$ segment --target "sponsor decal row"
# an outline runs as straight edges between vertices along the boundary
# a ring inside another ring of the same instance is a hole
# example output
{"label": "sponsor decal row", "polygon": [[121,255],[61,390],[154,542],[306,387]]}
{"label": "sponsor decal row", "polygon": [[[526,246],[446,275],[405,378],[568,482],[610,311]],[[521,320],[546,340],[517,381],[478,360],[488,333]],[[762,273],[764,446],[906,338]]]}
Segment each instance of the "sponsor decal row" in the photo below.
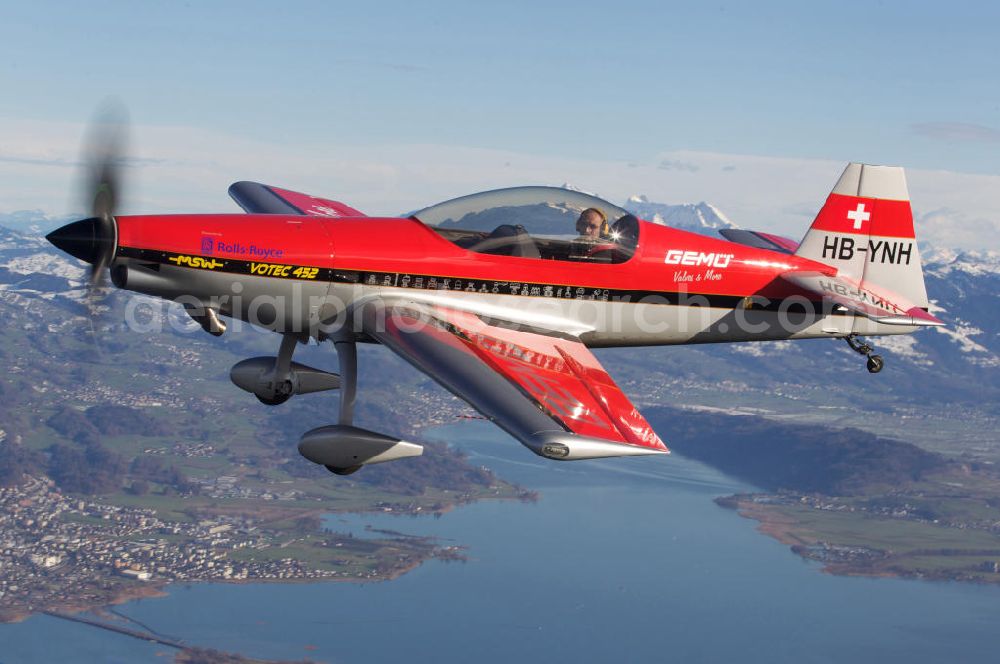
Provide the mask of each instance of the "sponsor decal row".
{"label": "sponsor decal row", "polygon": [[[734,309],[738,307],[749,309],[778,310],[779,302],[772,302],[762,307],[760,303],[752,303],[744,296],[671,291],[614,289],[567,285],[463,278],[407,273],[342,270],[299,265],[225,259],[125,247],[119,247],[118,256],[149,262],[174,265],[210,271],[294,280],[323,281],[346,284],[358,284],[372,287],[426,290],[534,297],[568,300],[584,300],[608,302],[638,302]],[[819,302],[809,302],[815,311],[829,309]]]}

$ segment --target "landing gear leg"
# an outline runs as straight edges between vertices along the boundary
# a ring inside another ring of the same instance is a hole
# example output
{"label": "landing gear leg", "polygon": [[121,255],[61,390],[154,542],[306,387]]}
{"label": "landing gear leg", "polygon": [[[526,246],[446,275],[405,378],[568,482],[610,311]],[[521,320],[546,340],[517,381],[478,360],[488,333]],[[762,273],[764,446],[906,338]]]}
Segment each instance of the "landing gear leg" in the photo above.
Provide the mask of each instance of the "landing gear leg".
{"label": "landing gear leg", "polygon": [[867,356],[866,369],[873,374],[880,372],[884,366],[884,361],[881,356],[873,353],[873,347],[867,343],[856,334],[851,334],[844,338],[851,349],[860,354]]}
{"label": "landing gear leg", "polygon": [[294,394],[294,386],[290,378],[291,359],[298,341],[296,335],[284,333],[271,377],[273,388],[274,397],[270,398],[257,396],[258,400],[267,405],[278,405],[287,401]]}
{"label": "landing gear leg", "polygon": [[357,383],[357,359],[356,342],[352,341],[338,341],[334,343],[338,358],[341,383],[340,388],[340,395],[341,399],[338,424],[343,425],[352,425]]}
{"label": "landing gear leg", "polygon": [[424,447],[391,436],[359,428],[352,424],[357,384],[357,353],[355,336],[348,331],[342,331],[336,336],[326,338],[333,342],[339,359],[338,387],[342,391],[338,424],[319,427],[303,434],[298,447],[300,454],[308,460],[325,467],[332,473],[339,475],[348,475],[371,463],[380,463],[402,458],[421,455]]}
{"label": "landing gear leg", "polygon": [[[356,343],[352,340],[334,341],[338,359],[340,378],[340,409],[337,424],[351,426],[353,422],[353,413],[355,401],[357,384],[357,358]],[[360,469],[362,465],[354,465],[346,467],[337,467],[330,465],[324,465],[330,472],[339,475],[349,475]]]}

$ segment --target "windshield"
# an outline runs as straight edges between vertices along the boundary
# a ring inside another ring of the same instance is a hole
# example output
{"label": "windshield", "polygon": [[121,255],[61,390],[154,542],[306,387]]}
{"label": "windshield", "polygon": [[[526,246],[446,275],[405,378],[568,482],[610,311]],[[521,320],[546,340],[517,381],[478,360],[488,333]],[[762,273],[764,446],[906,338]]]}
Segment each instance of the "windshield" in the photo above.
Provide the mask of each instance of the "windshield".
{"label": "windshield", "polygon": [[482,253],[520,257],[602,263],[619,263],[631,257],[637,244],[639,225],[636,218],[623,209],[595,196],[563,188],[533,186],[488,191],[450,200],[415,212],[413,216],[424,223],[434,227],[438,233],[461,247]]}

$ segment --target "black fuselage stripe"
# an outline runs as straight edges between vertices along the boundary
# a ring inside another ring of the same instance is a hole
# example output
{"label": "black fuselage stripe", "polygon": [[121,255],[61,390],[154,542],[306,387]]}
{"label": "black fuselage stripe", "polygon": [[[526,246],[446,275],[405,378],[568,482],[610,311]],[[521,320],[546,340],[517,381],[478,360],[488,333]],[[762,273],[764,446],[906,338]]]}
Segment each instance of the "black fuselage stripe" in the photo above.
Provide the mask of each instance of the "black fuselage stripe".
{"label": "black fuselage stripe", "polygon": [[[823,312],[827,315],[841,315],[846,314],[819,300],[799,299],[791,307],[783,304],[784,300],[760,300],[751,304],[751,297],[690,292],[598,288],[572,285],[490,280],[409,273],[351,270],[247,260],[196,254],[186,254],[128,247],[118,247],[118,257],[215,272],[296,280],[419,290],[443,291],[570,300],[579,300],[734,309],[742,307],[758,311],[787,311],[791,313],[810,313]],[[808,304],[812,311],[805,311]]]}

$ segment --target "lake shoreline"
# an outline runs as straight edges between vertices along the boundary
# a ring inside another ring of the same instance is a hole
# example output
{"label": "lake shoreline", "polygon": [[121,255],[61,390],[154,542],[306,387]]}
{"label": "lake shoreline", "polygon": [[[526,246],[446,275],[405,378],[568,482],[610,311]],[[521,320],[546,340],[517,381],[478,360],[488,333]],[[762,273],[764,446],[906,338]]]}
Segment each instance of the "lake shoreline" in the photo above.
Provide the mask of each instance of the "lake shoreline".
{"label": "lake shoreline", "polygon": [[[1000,557],[1000,541],[996,549],[987,549],[964,547],[908,550],[896,550],[890,546],[892,534],[884,536],[885,544],[879,547],[877,538],[866,540],[845,535],[840,530],[848,519],[860,531],[866,526],[890,527],[899,525],[898,519],[878,518],[868,514],[836,512],[837,523],[815,522],[806,520],[824,508],[810,508],[784,502],[781,497],[770,494],[735,494],[717,497],[715,501],[719,506],[736,511],[740,516],[757,522],[756,530],[789,547],[792,552],[804,559],[820,563],[822,573],[838,576],[957,582],[1000,586],[1000,563],[979,564],[979,568],[967,565],[968,559]],[[922,566],[929,555],[944,559],[953,565],[930,569]],[[942,528],[936,524],[927,527]]]}

